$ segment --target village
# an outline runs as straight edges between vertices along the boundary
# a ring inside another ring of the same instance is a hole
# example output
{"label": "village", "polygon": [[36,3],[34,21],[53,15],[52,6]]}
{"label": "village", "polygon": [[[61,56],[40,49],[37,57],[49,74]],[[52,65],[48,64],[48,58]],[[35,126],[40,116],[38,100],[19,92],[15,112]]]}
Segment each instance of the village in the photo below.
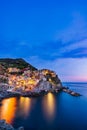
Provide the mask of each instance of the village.
{"label": "village", "polygon": [[74,92],[67,87],[62,86],[61,80],[59,78],[57,74],[53,71],[46,69],[39,70],[31,65],[22,59],[1,59],[0,68],[0,100],[4,99],[3,98],[16,96],[20,95],[19,96],[37,96],[48,93],[48,92],[57,93],[62,90],[63,91],[67,93],[72,95],[73,96],[80,96],[80,94]]}
{"label": "village", "polygon": [[[45,69],[41,70],[35,70],[33,71],[29,70],[29,68],[20,69],[16,68],[10,68],[12,67],[8,68],[5,72],[5,73],[0,75],[0,79],[2,79],[2,81],[7,83],[8,84],[8,88],[7,91],[19,91],[20,93],[20,91],[24,92],[22,91],[26,92],[33,91],[31,92],[35,91],[35,89],[39,87],[39,83],[42,81],[46,83],[47,82],[49,87],[54,88],[56,87],[59,82],[60,84],[60,81],[57,76],[55,72]],[[40,87],[40,89],[44,90],[43,84],[41,89]],[[54,80],[55,79],[57,80]]]}

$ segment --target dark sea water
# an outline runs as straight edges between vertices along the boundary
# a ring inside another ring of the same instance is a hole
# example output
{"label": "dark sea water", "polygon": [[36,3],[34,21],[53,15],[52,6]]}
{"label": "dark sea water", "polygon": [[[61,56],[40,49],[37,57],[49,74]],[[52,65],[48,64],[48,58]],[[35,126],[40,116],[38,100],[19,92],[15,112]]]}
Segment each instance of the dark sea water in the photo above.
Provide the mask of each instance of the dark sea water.
{"label": "dark sea water", "polygon": [[20,126],[24,126],[25,130],[87,130],[87,83],[63,83],[63,85],[67,86],[71,89],[82,94],[83,96],[78,97],[74,97],[66,93],[62,92],[58,94],[54,95],[50,93],[45,96],[36,98],[26,98],[22,97],[18,98],[12,98],[6,99],[2,101],[2,106],[0,106],[0,119],[6,119],[7,122],[11,124],[16,128]]}

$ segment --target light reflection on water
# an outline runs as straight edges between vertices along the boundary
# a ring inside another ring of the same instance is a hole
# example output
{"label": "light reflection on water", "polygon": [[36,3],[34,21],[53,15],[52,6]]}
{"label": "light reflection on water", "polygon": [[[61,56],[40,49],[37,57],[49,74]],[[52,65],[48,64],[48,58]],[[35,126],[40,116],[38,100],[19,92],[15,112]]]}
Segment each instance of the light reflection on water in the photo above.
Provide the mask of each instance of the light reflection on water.
{"label": "light reflection on water", "polygon": [[[14,97],[16,98],[12,98],[4,99],[2,102],[2,106],[0,106],[0,119],[5,119],[7,123],[13,124],[15,117],[21,117],[26,118],[30,115],[31,111],[34,106],[36,102],[34,101],[37,101],[32,98],[22,97],[18,98]],[[42,97],[42,110],[44,114],[44,118],[45,116],[46,120],[51,121],[54,119],[55,115],[55,105],[56,105],[55,101],[55,97],[52,93],[48,93],[46,96]]]}
{"label": "light reflection on water", "polygon": [[18,106],[19,104],[18,108],[19,108],[18,114],[25,117],[26,118],[29,114],[32,106],[31,103],[32,103],[31,100],[33,99],[30,98],[20,97],[19,102]]}
{"label": "light reflection on water", "polygon": [[11,124],[15,116],[16,110],[17,106],[16,108],[17,103],[17,99],[15,98],[11,98],[9,99],[4,99],[2,102],[2,106],[0,108],[0,119],[5,119],[7,123],[10,123]]}
{"label": "light reflection on water", "polygon": [[12,124],[15,117],[18,116],[22,116],[26,118],[28,116],[31,109],[31,100],[33,99],[29,98],[20,97],[19,99],[15,98],[11,98],[5,99],[2,101],[2,106],[0,106],[0,119],[5,119],[7,123],[8,123]]}
{"label": "light reflection on water", "polygon": [[[47,95],[35,98],[26,98],[22,97],[18,98],[13,98],[5,99],[1,101],[0,112],[0,119],[6,119],[7,122],[13,125],[13,127],[17,128],[21,126],[24,126],[25,130],[35,130],[37,129],[42,130],[46,129],[53,130],[53,129],[60,130],[87,130],[87,95],[85,98],[85,96],[87,92],[87,84],[80,84],[76,83],[72,85],[73,84],[69,83],[64,85],[65,86],[69,86],[72,90],[75,89],[76,93],[78,89],[81,94],[82,94],[83,91],[83,96],[79,97],[74,97],[66,93],[62,92],[58,94],[54,95],[52,93],[48,93]],[[81,85],[83,85],[83,87],[78,87]]]}
{"label": "light reflection on water", "polygon": [[47,95],[43,97],[42,103],[43,107],[42,105],[43,111],[45,116],[48,121],[52,121],[54,119],[55,115],[55,105],[56,105],[55,101],[55,97],[52,93],[48,93]]}

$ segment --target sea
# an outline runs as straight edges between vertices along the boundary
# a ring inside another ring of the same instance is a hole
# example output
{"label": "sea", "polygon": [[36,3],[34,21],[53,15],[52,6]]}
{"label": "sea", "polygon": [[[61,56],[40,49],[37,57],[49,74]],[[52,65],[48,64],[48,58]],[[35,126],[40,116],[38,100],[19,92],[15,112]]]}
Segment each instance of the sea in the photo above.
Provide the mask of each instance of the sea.
{"label": "sea", "polygon": [[87,84],[85,81],[84,83],[80,82],[79,83],[75,82],[64,82],[63,85],[68,87],[72,90],[81,94],[82,96],[77,97],[73,96],[70,95],[64,92],[61,92],[57,94],[48,93],[47,95],[39,97],[34,98],[22,97],[16,98],[18,97],[12,98],[10,98],[2,100],[0,108],[0,119],[4,119],[8,122],[7,123],[11,124],[16,128],[21,127],[19,126],[24,126],[24,129],[27,130],[87,130]]}

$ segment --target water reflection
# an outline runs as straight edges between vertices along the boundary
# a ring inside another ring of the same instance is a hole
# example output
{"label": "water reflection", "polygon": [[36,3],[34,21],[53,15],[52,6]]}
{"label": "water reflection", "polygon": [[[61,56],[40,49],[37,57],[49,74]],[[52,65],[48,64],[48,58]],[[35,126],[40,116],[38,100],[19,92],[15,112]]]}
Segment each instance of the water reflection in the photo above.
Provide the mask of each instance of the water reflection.
{"label": "water reflection", "polygon": [[23,115],[23,119],[25,117],[26,119],[28,115],[29,116],[30,111],[31,113],[31,109],[35,102],[34,101],[33,102],[31,98],[27,98],[23,97],[18,98],[14,97],[16,98],[11,98],[2,100],[1,104],[2,104],[0,107],[0,119],[5,119],[7,123],[12,124],[14,119],[16,118],[14,117],[22,117]]}
{"label": "water reflection", "polygon": [[45,96],[44,96],[42,105],[44,106],[42,107],[44,112],[44,114],[46,118],[48,121],[52,121],[54,119],[55,115],[55,96],[51,93],[49,93]]}
{"label": "water reflection", "polygon": [[2,106],[0,108],[0,119],[5,119],[7,123],[12,123],[13,120],[15,116],[16,109],[17,99],[15,98],[12,98],[8,99],[4,99],[2,102]]}
{"label": "water reflection", "polygon": [[20,97],[19,102],[19,108],[18,106],[19,110],[18,113],[19,111],[18,115],[26,117],[29,115],[31,108],[32,105],[31,102],[32,104],[31,100],[33,99],[30,98]]}

